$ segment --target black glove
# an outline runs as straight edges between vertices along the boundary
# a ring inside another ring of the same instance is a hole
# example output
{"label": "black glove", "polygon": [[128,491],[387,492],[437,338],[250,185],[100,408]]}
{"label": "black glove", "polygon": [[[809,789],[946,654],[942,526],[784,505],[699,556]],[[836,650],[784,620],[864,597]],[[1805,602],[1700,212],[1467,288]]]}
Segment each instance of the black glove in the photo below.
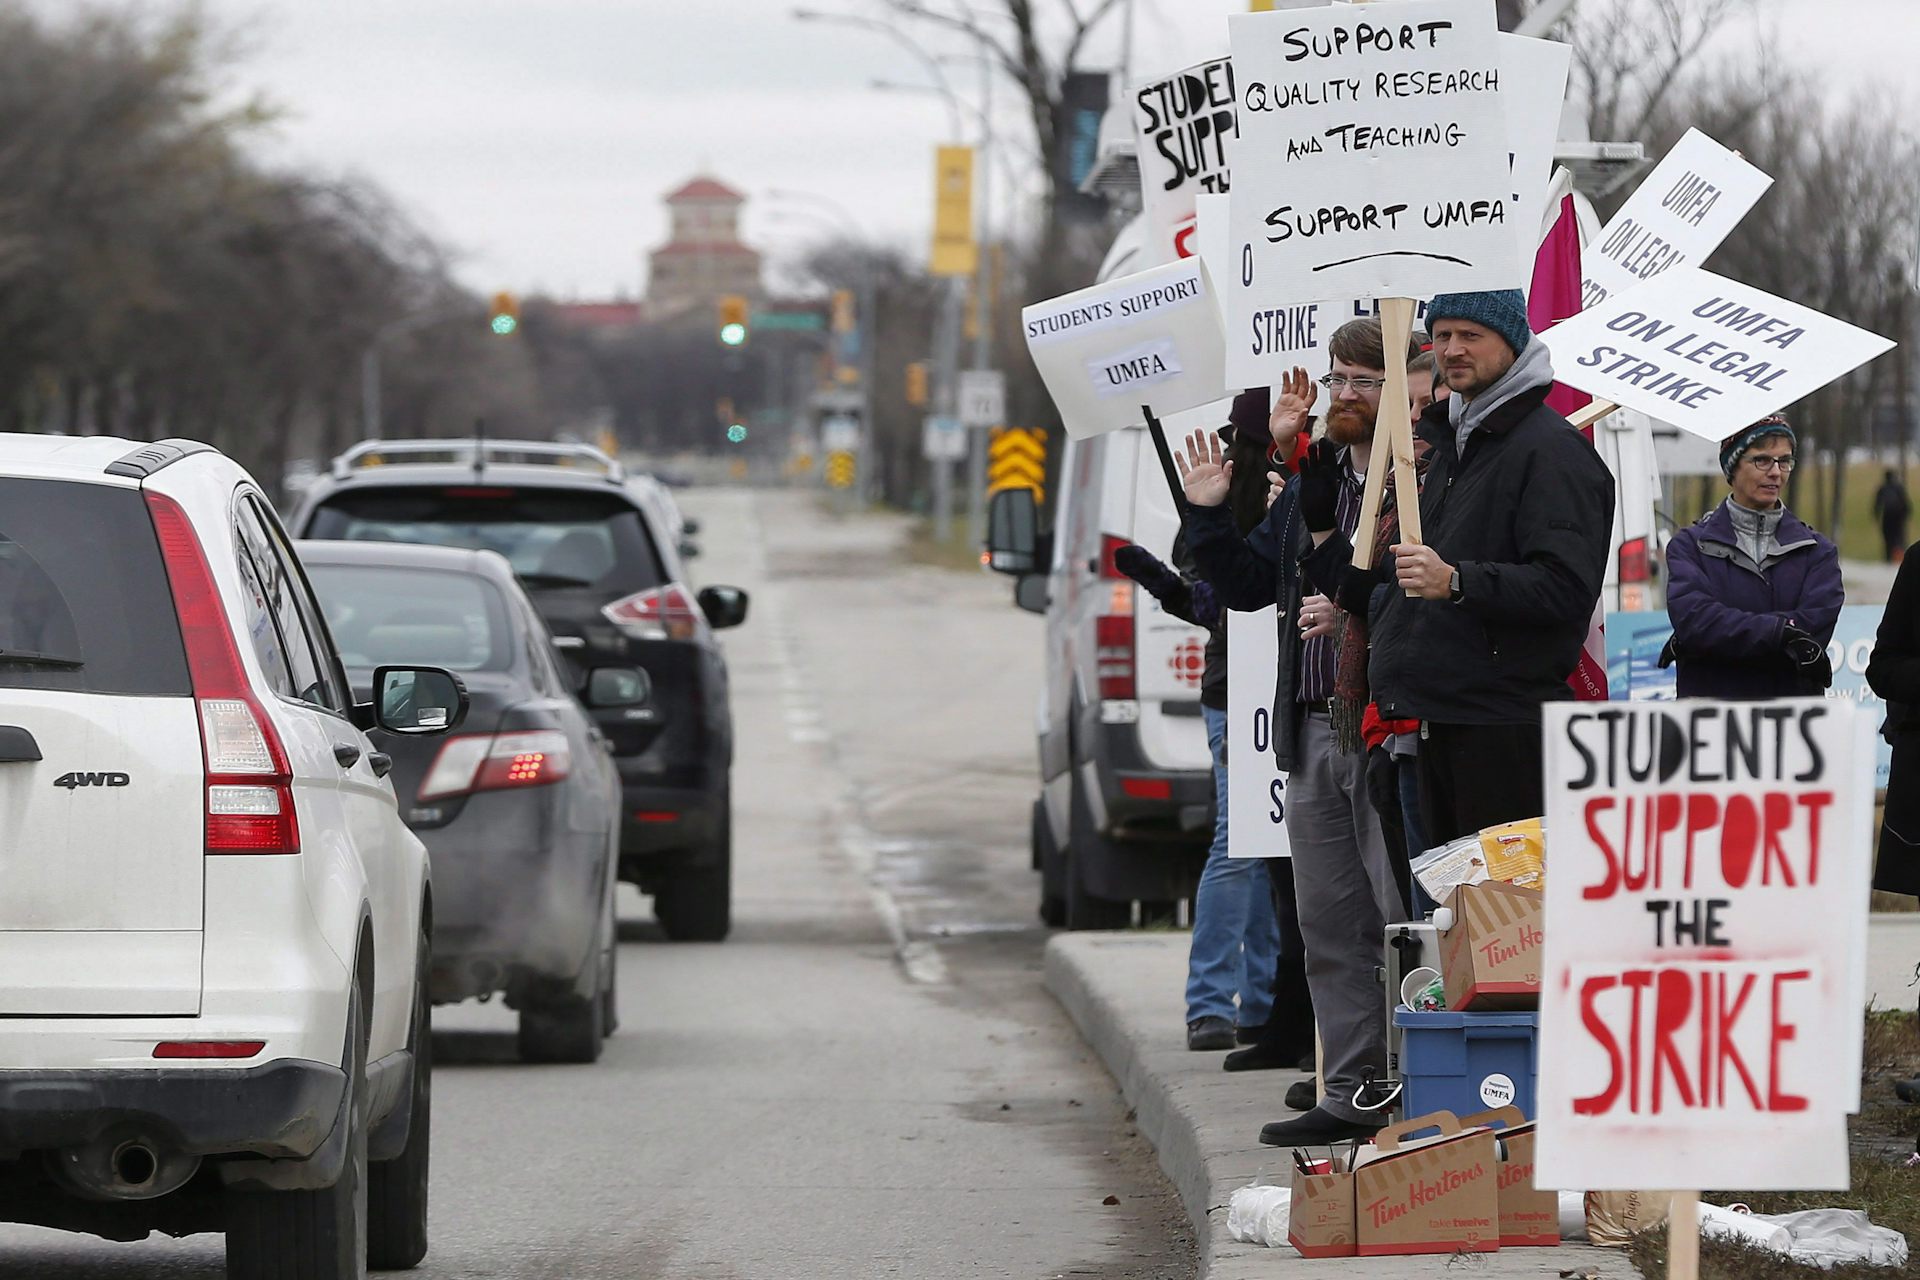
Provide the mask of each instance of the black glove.
{"label": "black glove", "polygon": [[1368,750],[1366,764],[1366,781],[1369,798],[1377,814],[1399,816],[1401,807],[1397,763],[1387,747],[1383,745]]}
{"label": "black glove", "polygon": [[1825,650],[1814,636],[1794,624],[1788,623],[1783,630],[1783,647],[1787,657],[1797,665],[1803,668],[1815,665],[1825,657]]}
{"label": "black glove", "polygon": [[1298,506],[1309,533],[1331,532],[1336,527],[1338,494],[1341,481],[1338,447],[1328,440],[1323,439],[1314,443],[1301,461],[1295,484],[1299,491]]}
{"label": "black glove", "polygon": [[1343,611],[1365,620],[1370,614],[1374,592],[1385,583],[1385,575],[1381,569],[1358,569],[1348,568],[1339,585],[1336,602]]}
{"label": "black glove", "polygon": [[1146,589],[1157,598],[1164,598],[1167,594],[1185,589],[1184,580],[1167,565],[1138,544],[1127,544],[1114,551],[1114,562],[1119,571]]}

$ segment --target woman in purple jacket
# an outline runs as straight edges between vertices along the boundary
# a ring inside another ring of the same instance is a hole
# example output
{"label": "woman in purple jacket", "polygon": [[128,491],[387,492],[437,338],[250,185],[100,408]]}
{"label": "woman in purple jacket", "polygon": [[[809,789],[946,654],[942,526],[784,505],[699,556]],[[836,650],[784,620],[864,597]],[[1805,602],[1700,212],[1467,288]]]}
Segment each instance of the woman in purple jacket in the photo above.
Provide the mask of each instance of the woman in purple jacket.
{"label": "woman in purple jacket", "polygon": [[1796,436],[1786,419],[1775,414],[1723,440],[1720,463],[1732,490],[1728,498],[1693,526],[1679,532],[1668,548],[1668,610],[1675,628],[1671,650],[1677,663],[1678,696],[1759,699],[1819,694],[1832,682],[1827,650],[1843,601],[1842,578],[1835,544],[1800,522],[1781,500],[1795,463]]}

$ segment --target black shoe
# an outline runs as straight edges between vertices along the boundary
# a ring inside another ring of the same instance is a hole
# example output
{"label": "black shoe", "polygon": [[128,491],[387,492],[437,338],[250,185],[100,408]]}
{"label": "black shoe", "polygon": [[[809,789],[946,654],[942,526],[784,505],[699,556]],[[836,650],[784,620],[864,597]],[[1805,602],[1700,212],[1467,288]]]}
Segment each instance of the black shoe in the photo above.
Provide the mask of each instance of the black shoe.
{"label": "black shoe", "polygon": [[1311,1073],[1317,1072],[1318,1064],[1315,1053],[1308,1052],[1299,1059],[1298,1066],[1299,1070]]}
{"label": "black shoe", "polygon": [[1233,1023],[1224,1017],[1207,1016],[1190,1021],[1187,1025],[1187,1048],[1192,1051],[1213,1051],[1232,1049],[1234,1044],[1235,1030]]}
{"label": "black shoe", "polygon": [[1285,1105],[1292,1110],[1304,1112],[1313,1110],[1317,1106],[1318,1100],[1317,1084],[1314,1079],[1295,1082],[1289,1087],[1284,1097]]}
{"label": "black shoe", "polygon": [[1263,1023],[1256,1025],[1239,1025],[1236,1032],[1237,1042],[1241,1045],[1253,1045],[1259,1042],[1267,1030],[1267,1024]]}
{"label": "black shoe", "polygon": [[1322,1146],[1350,1139],[1370,1139],[1384,1126],[1384,1119],[1359,1122],[1344,1119],[1316,1106],[1302,1115],[1289,1120],[1269,1123],[1262,1128],[1258,1139],[1262,1144],[1277,1146]]}
{"label": "black shoe", "polygon": [[1229,1071],[1247,1071],[1273,1069],[1295,1069],[1296,1055],[1290,1052],[1275,1050],[1266,1046],[1256,1045],[1228,1053],[1223,1061],[1223,1069]]}

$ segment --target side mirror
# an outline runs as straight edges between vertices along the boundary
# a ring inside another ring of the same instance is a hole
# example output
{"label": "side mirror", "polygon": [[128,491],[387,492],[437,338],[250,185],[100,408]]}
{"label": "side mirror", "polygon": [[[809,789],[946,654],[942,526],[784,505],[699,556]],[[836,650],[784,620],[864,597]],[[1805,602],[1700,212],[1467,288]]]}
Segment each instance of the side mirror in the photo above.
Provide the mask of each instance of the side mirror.
{"label": "side mirror", "polygon": [[651,681],[647,672],[639,668],[623,667],[604,667],[594,669],[589,676],[582,700],[587,707],[612,709],[638,707],[647,703],[651,696]]}
{"label": "side mirror", "polygon": [[1048,577],[1045,573],[1029,573],[1020,575],[1016,580],[1014,598],[1017,607],[1028,612],[1045,614],[1049,602]]}
{"label": "side mirror", "polygon": [[683,517],[681,522],[683,534],[688,537],[694,537],[699,535],[702,527],[700,521],[693,517]]}
{"label": "side mirror", "polygon": [[683,559],[690,559],[698,557],[701,553],[700,547],[689,538],[682,538],[677,545],[678,554]]}
{"label": "side mirror", "polygon": [[377,727],[399,735],[421,736],[449,732],[463,721],[470,705],[464,683],[453,673],[437,667],[383,666],[374,670],[372,720]]}
{"label": "side mirror", "polygon": [[729,586],[709,586],[698,592],[696,599],[710,626],[716,629],[724,629],[740,625],[746,620],[749,603],[748,593],[738,588]]}
{"label": "side mirror", "polygon": [[1031,488],[1004,489],[993,496],[988,510],[988,539],[989,567],[997,573],[1026,574],[1045,569],[1042,542],[1038,526],[1038,508]]}

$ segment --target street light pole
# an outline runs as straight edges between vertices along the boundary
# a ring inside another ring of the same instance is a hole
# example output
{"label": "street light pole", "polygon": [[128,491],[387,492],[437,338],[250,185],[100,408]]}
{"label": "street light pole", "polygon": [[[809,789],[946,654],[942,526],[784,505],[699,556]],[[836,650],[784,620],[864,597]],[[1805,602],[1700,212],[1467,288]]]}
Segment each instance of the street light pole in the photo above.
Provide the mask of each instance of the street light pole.
{"label": "street light pole", "polygon": [[[982,105],[982,159],[979,168],[980,230],[976,237],[977,257],[975,287],[975,339],[972,365],[976,371],[992,369],[991,255],[992,246],[991,159],[994,148],[994,133],[992,129],[992,69],[984,56],[980,58]],[[986,544],[986,496],[990,426],[969,427],[969,539],[972,546],[979,549]]]}
{"label": "street light pole", "polygon": [[400,317],[378,328],[369,340],[361,361],[363,433],[365,439],[380,439],[383,412],[382,399],[381,348],[384,343],[402,334],[426,327],[443,320],[467,313],[467,307],[447,306]]}

